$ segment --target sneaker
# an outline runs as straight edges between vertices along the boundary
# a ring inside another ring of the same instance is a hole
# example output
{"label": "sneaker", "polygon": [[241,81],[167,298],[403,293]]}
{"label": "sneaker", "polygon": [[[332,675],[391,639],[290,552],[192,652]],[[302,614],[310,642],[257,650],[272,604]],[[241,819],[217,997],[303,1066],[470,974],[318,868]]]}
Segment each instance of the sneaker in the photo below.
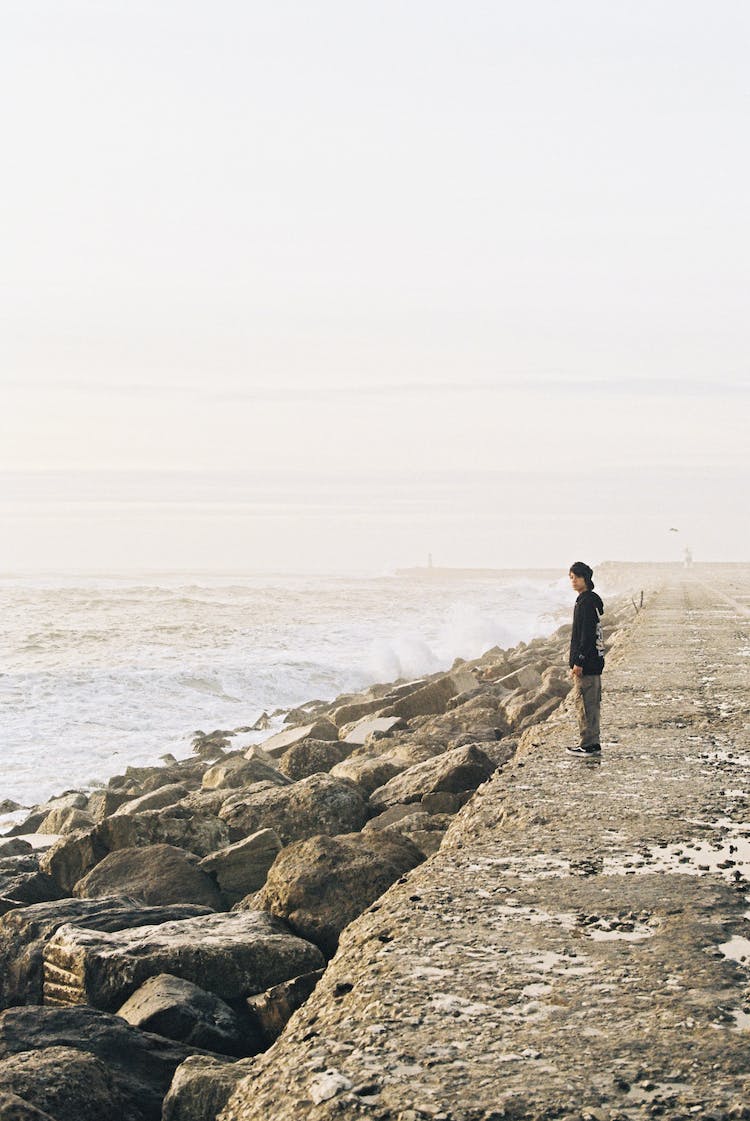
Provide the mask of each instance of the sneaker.
{"label": "sneaker", "polygon": [[566,748],[567,753],[578,756],[582,756],[597,755],[601,753],[601,748],[600,744],[595,744],[584,747],[579,745]]}

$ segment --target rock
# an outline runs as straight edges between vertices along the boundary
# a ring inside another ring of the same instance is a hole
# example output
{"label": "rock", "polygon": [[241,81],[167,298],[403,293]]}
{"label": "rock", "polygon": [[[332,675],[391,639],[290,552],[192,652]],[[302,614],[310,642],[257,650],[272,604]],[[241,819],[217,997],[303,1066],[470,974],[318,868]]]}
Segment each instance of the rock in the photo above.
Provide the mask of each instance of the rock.
{"label": "rock", "polygon": [[260,1050],[260,1033],[254,1039],[245,1031],[234,1011],[224,1001],[189,981],[169,974],[159,974],[150,978],[122,1005],[117,1014],[133,1026],[206,1050],[237,1056],[249,1055]]}
{"label": "rock", "polygon": [[41,834],[56,834],[60,835],[91,827],[94,823],[92,816],[84,810],[71,807],[62,807],[51,810],[39,826],[37,832]]}
{"label": "rock", "polygon": [[474,791],[468,790],[458,793],[454,793],[442,791],[423,795],[419,806],[428,814],[455,814],[463,807],[472,795]]}
{"label": "rock", "polygon": [[457,793],[475,789],[490,777],[496,768],[494,762],[474,744],[450,750],[433,759],[417,764],[391,779],[383,786],[374,791],[370,796],[370,803],[377,812],[396,804],[419,801],[426,794],[441,792]]}
{"label": "rock", "polygon": [[283,846],[276,832],[272,829],[262,829],[257,832],[229,846],[210,854],[199,862],[199,866],[204,872],[214,876],[222,892],[231,905],[263,886],[269,869]]}
{"label": "rock", "polygon": [[41,1049],[25,1051],[0,1059],[0,1091],[14,1094],[56,1121],[100,1121],[105,1117],[116,1117],[126,1121],[141,1121],[143,1114],[131,1108],[123,1096],[116,1080],[103,1062],[90,1053],[63,1046],[54,1046]]}
{"label": "rock", "polygon": [[109,854],[75,885],[74,893],[77,897],[89,899],[127,893],[130,897],[148,905],[167,905],[177,903],[192,903],[220,910],[226,909],[227,904],[213,879],[198,866],[198,857],[182,849],[162,843],[154,846],[119,849]]}
{"label": "rock", "polygon": [[253,899],[256,905],[287,921],[292,930],[314,943],[330,956],[336,951],[340,932],[383,893],[396,879],[421,862],[422,854],[412,843],[397,834],[386,831],[381,833],[357,833],[340,836],[317,836],[289,845],[276,859],[264,887]]}
{"label": "rock", "polygon": [[27,841],[16,837],[9,839],[0,841],[0,860],[10,857],[32,854],[34,851],[33,846]]}
{"label": "rock", "polygon": [[97,835],[108,850],[165,844],[185,849],[201,857],[228,844],[230,839],[228,827],[214,815],[192,812],[188,806],[180,804],[133,815],[114,815],[106,819],[97,829]]}
{"label": "rock", "polygon": [[95,822],[99,823],[112,814],[121,806],[130,800],[131,796],[125,792],[112,790],[108,788],[103,788],[92,793],[88,801],[87,810]]}
{"label": "rock", "polygon": [[317,970],[281,983],[261,994],[247,998],[247,1007],[251,1018],[265,1046],[270,1046],[279,1036],[293,1014],[308,998],[326,970]]}
{"label": "rock", "polygon": [[352,756],[332,768],[331,775],[337,778],[347,779],[356,783],[367,797],[376,789],[387,782],[391,778],[405,769],[404,765],[391,758],[366,753]]}
{"label": "rock", "polygon": [[48,813],[55,809],[64,809],[68,808],[81,809],[85,809],[87,805],[87,796],[80,791],[71,790],[50,799],[43,806],[38,808],[45,810]]}
{"label": "rock", "polygon": [[332,720],[339,728],[373,714],[386,707],[387,703],[383,698],[372,698],[353,702],[339,706],[332,712]]}
{"label": "rock", "polygon": [[418,814],[426,814],[421,805],[417,803],[396,804],[369,820],[362,829],[364,833],[382,830],[396,825],[406,819],[414,818]]}
{"label": "rock", "polygon": [[171,1086],[163,1104],[163,1121],[215,1121],[241,1080],[252,1072],[252,1060],[242,1060],[235,1062],[212,1057],[195,1055],[185,1060],[176,1070]]}
{"label": "rock", "polygon": [[211,790],[242,787],[261,781],[269,781],[276,785],[286,785],[289,781],[277,768],[254,756],[247,758],[243,752],[236,755],[225,758],[208,769],[203,776],[202,785],[203,790]]}
{"label": "rock", "polygon": [[367,819],[367,807],[361,792],[351,783],[326,774],[315,774],[288,787],[263,789],[254,793],[245,791],[231,797],[223,805],[219,815],[228,825],[232,839],[238,840],[263,828],[275,829],[283,845],[321,833],[335,834],[359,830]]}
{"label": "rock", "polygon": [[38,828],[47,816],[49,810],[42,809],[40,810],[33,810],[22,822],[18,823],[7,830],[5,836],[8,837],[23,835],[35,834]]}
{"label": "rock", "polygon": [[43,999],[43,952],[46,944],[60,926],[68,923],[94,930],[111,931],[178,920],[210,913],[207,908],[184,904],[167,907],[148,907],[125,896],[97,900],[84,900],[68,898],[28,906],[11,911],[0,918],[0,1008],[14,1005],[41,1004]]}
{"label": "rock", "polygon": [[497,680],[497,684],[511,691],[517,689],[524,691],[528,691],[538,687],[542,680],[541,676],[535,667],[530,665],[525,665],[505,675]]}
{"label": "rock", "polygon": [[279,760],[279,768],[291,781],[297,781],[316,773],[329,772],[333,766],[345,759],[351,752],[352,746],[338,741],[305,739],[286,750]]}
{"label": "rock", "polygon": [[344,742],[353,745],[364,745],[370,737],[377,733],[385,735],[395,730],[400,730],[406,727],[404,720],[399,716],[364,719],[355,723],[350,727],[345,728]]}
{"label": "rock", "polygon": [[436,680],[428,683],[388,705],[381,715],[400,717],[407,720],[420,715],[432,714],[445,712],[448,702],[459,692],[449,674]]}
{"label": "rock", "polygon": [[161,809],[175,804],[188,794],[188,789],[180,783],[161,786],[155,790],[123,803],[111,816],[133,815],[151,810]]}
{"label": "rock", "polygon": [[[121,1113],[105,1109],[94,1115],[93,1121],[160,1121],[162,1100],[168,1089],[175,1070],[191,1053],[186,1046],[132,1027],[119,1017],[90,1008],[42,1008],[9,1009],[0,1016],[0,1061],[24,1053],[38,1054],[48,1049],[69,1048],[76,1052],[93,1056],[106,1067],[121,1098]],[[83,1114],[59,1112],[53,1115],[56,1121],[77,1121]],[[68,1064],[61,1071],[64,1079]],[[49,1077],[54,1077],[48,1064]]]}
{"label": "rock", "polygon": [[262,991],[287,979],[323,966],[325,960],[314,946],[293,935],[282,922],[263,912],[246,911],[211,915],[109,933],[101,933],[67,924],[59,928],[44,950],[44,1004],[87,1004],[109,1011],[119,1007],[149,977],[166,972],[189,980],[230,1002]]}
{"label": "rock", "polygon": [[338,740],[338,728],[331,720],[321,719],[305,725],[288,729],[278,733],[261,744],[262,749],[271,757],[278,757],[295,744],[305,739],[332,740]]}
{"label": "rock", "polygon": [[0,1092],[0,1117],[5,1121],[57,1121],[48,1114],[38,1109],[29,1102],[12,1093]]}
{"label": "rock", "polygon": [[62,895],[71,895],[75,884],[102,859],[107,855],[108,847],[100,840],[96,829],[89,829],[62,836],[40,858],[40,869],[50,876]]}
{"label": "rock", "polygon": [[2,861],[4,868],[0,875],[0,914],[4,914],[13,908],[59,898],[61,893],[52,878],[40,869],[36,855],[22,855]]}

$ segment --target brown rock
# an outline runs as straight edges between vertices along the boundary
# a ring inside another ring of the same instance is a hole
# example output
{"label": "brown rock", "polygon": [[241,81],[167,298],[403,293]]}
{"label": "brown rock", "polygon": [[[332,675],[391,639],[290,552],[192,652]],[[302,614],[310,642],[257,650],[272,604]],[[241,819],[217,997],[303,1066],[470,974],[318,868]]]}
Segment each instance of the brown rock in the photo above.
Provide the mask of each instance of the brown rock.
{"label": "brown rock", "polygon": [[255,792],[243,791],[229,798],[220,810],[220,816],[228,825],[232,839],[238,840],[263,828],[274,828],[284,845],[320,833],[334,834],[360,829],[367,819],[367,808],[362,794],[354,784],[325,774],[316,774],[284,788],[273,787]]}
{"label": "brown rock", "polygon": [[426,794],[441,792],[459,793],[465,790],[474,790],[491,776],[495,769],[495,763],[474,744],[447,751],[434,759],[419,763],[393,778],[387,783],[373,792],[370,797],[370,803],[377,812],[396,804],[419,801]]}
{"label": "brown rock", "polygon": [[196,855],[170,845],[158,844],[154,846],[120,849],[109,854],[75,885],[74,896],[90,899],[126,893],[132,898],[148,905],[167,905],[177,903],[190,903],[210,907],[215,910],[226,910],[227,904],[213,879],[199,867]]}
{"label": "brown rock", "polygon": [[345,759],[351,752],[352,746],[341,741],[305,739],[289,748],[279,759],[279,770],[292,781],[297,781],[317,773],[330,772],[333,766]]}
{"label": "brown rock", "polygon": [[263,886],[270,868],[283,846],[274,829],[262,829],[257,832],[233,844],[210,854],[199,862],[199,866],[203,871],[215,877],[220,889],[231,905]]}
{"label": "brown rock", "polygon": [[341,931],[387,889],[396,879],[422,861],[422,854],[412,843],[395,833],[385,831],[381,833],[358,833],[332,837],[318,836],[289,845],[275,861],[264,887],[254,898],[256,905],[287,921],[294,931],[313,942],[330,956],[335,952]]}

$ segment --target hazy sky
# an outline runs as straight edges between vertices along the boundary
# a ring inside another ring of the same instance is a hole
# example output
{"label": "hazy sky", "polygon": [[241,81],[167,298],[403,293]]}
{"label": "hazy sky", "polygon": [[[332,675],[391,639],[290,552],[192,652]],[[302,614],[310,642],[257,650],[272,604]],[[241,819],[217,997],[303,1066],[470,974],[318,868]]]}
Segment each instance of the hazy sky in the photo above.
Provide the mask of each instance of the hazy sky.
{"label": "hazy sky", "polygon": [[[226,567],[287,564],[294,527],[304,529],[315,568],[365,562],[378,542],[377,564],[419,562],[434,540],[449,542],[451,563],[502,563],[510,549],[546,564],[579,540],[595,558],[675,552],[667,533],[676,507],[693,546],[715,559],[750,558],[750,537],[742,499],[747,484],[749,237],[748,77],[750,10],[745,0],[528,1],[358,0],[256,3],[251,0],[5,0],[0,48],[0,379],[0,470],[7,473],[0,566],[114,564],[123,556],[123,537],[93,514],[79,475],[59,475],[52,491],[25,489],[19,471],[97,471],[100,498],[128,508],[130,561],[151,567],[204,564],[206,524],[197,513],[187,531],[183,511],[202,472],[243,472],[247,481],[282,472],[300,492],[286,509],[285,533],[258,522],[258,487],[217,524],[220,479],[206,500]],[[399,493],[416,505],[398,530],[376,519],[355,532],[346,520],[352,479],[367,477],[366,494]],[[499,522],[492,536],[470,521],[431,506],[424,487],[460,471],[467,500],[481,492]],[[113,494],[105,472],[184,472],[179,517],[163,473]],[[317,518],[308,476],[324,475],[330,524]],[[146,501],[164,503],[159,527],[142,512]]]}

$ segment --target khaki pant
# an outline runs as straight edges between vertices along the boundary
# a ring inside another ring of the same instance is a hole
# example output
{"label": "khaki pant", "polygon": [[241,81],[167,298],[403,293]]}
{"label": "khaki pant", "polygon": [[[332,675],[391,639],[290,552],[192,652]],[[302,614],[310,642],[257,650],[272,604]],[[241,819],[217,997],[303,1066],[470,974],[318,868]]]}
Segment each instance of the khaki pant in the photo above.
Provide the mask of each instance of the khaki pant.
{"label": "khaki pant", "polygon": [[580,747],[586,747],[600,743],[601,675],[583,675],[574,679],[574,703],[580,731]]}

